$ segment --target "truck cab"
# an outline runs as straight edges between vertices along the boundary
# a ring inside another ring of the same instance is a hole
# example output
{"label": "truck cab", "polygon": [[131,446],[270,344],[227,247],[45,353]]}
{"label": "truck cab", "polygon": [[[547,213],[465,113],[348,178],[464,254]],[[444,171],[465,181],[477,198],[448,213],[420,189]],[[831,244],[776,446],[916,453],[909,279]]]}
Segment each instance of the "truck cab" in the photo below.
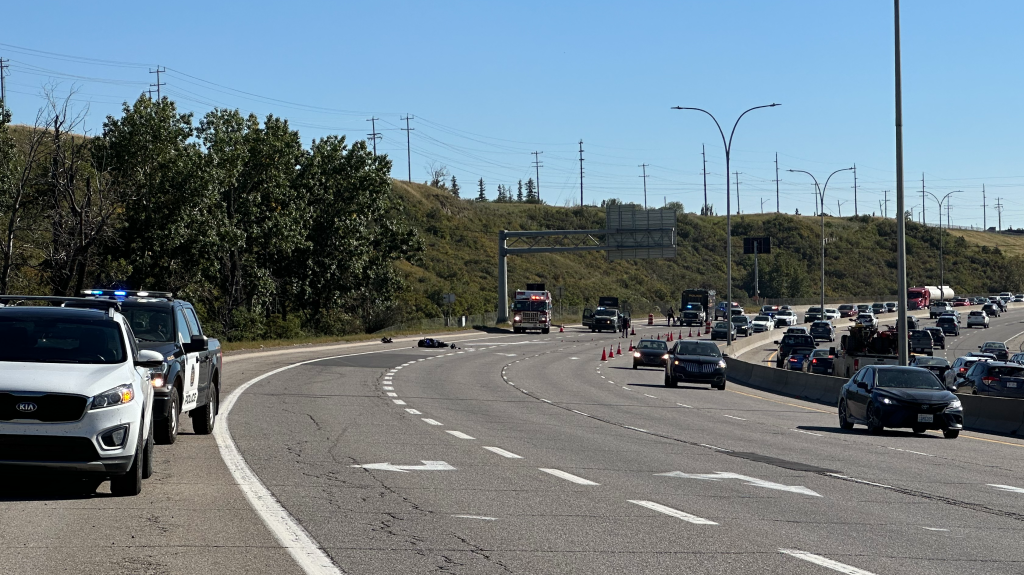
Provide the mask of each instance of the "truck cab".
{"label": "truck cab", "polygon": [[531,330],[537,330],[546,335],[550,332],[551,322],[552,300],[550,292],[537,290],[517,290],[513,304],[512,324],[514,333],[521,333]]}

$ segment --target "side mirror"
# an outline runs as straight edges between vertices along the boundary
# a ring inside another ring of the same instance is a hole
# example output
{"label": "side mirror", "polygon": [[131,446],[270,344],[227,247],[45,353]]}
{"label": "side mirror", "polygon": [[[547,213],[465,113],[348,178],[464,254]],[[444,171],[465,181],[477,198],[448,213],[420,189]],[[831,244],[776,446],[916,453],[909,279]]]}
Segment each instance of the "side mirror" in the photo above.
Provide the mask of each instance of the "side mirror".
{"label": "side mirror", "polygon": [[151,350],[140,350],[135,360],[135,365],[141,367],[149,369],[161,367],[164,361],[163,355],[158,352]]}
{"label": "side mirror", "polygon": [[862,381],[858,381],[855,385],[859,388],[864,390],[868,390],[868,386],[866,382]]}
{"label": "side mirror", "polygon": [[728,353],[724,353],[722,354],[724,358],[728,358],[730,357]]}
{"label": "side mirror", "polygon": [[197,353],[209,350],[208,337],[200,335],[198,336],[192,336],[191,341],[183,343],[183,351],[186,353]]}
{"label": "side mirror", "polygon": [[780,340],[775,340],[773,343],[777,345],[780,344]]}

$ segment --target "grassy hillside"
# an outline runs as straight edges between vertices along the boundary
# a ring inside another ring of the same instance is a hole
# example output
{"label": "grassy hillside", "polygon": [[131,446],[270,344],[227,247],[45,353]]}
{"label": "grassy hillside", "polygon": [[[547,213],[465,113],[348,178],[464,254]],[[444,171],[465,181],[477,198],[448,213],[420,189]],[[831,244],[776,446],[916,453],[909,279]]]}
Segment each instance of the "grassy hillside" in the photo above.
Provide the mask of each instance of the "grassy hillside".
{"label": "grassy hillside", "polygon": [[996,248],[1009,255],[1024,256],[1024,235],[1011,235],[1002,233],[968,230],[951,230],[951,234],[955,236],[961,236],[971,243],[992,248]]}
{"label": "grassy hillside", "polygon": [[[564,208],[539,205],[483,203],[453,197],[448,191],[395,181],[396,191],[405,199],[405,214],[420,232],[426,248],[421,262],[401,266],[409,287],[402,306],[407,318],[439,316],[442,293],[451,292],[457,294],[456,314],[495,311],[498,230],[579,229],[603,229],[604,209],[592,207]],[[725,292],[725,218],[678,214],[678,257],[668,260],[608,261],[604,252],[510,256],[508,262],[510,291],[531,281],[544,281],[550,286],[565,285],[567,305],[592,305],[599,295],[617,295],[632,302],[638,311],[659,302],[677,302],[683,288],[706,287]],[[733,217],[734,293],[739,301],[749,301],[748,294],[753,292],[753,256],[742,256],[742,236],[771,235],[774,253],[760,258],[760,285],[762,296],[777,298],[810,298],[819,294],[820,226],[818,218],[777,214],[756,214]],[[873,296],[896,293],[895,221],[863,216],[846,218],[826,218],[826,292],[829,297]],[[946,280],[959,293],[986,293],[1007,289],[1020,291],[1024,278],[1024,260],[996,249],[980,246],[944,231]],[[911,286],[939,283],[939,230],[907,223],[908,282]]]}

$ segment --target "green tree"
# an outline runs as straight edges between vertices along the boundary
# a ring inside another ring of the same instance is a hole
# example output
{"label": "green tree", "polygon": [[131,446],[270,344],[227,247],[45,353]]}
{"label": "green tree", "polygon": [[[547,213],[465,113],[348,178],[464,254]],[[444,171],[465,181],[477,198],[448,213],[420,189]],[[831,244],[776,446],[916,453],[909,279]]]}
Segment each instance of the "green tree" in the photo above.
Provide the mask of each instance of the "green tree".
{"label": "green tree", "polygon": [[524,203],[524,190],[522,181],[520,180],[518,184],[517,196],[516,197],[516,202],[520,203]]}
{"label": "green tree", "polygon": [[488,201],[486,194],[486,189],[483,177],[481,177],[478,182],[478,195],[476,201],[480,202],[484,202]]}
{"label": "green tree", "polygon": [[454,173],[451,177],[450,191],[454,197],[459,198],[460,196],[460,188],[455,177]]}
{"label": "green tree", "polygon": [[[525,201],[527,203],[539,203],[539,199],[537,196],[535,185],[531,177],[526,183],[525,190],[526,188]],[[520,180],[520,186],[522,189],[522,183]]]}

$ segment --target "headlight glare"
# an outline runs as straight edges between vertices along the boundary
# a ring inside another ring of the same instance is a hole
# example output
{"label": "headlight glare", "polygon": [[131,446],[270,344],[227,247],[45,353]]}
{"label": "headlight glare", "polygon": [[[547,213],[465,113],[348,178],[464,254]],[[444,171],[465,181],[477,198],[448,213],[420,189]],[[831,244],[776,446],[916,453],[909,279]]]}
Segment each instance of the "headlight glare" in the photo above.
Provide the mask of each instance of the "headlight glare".
{"label": "headlight glare", "polygon": [[881,400],[882,403],[887,404],[895,404],[895,401],[892,400],[886,397],[882,397]]}
{"label": "headlight glare", "polygon": [[962,402],[958,399],[953,400],[955,401],[950,402],[946,408],[948,410],[957,410],[962,409]]}
{"label": "headlight glare", "polygon": [[718,363],[718,367],[722,368],[726,368],[727,366],[727,362],[726,364],[725,360],[720,360]]}
{"label": "headlight glare", "polygon": [[101,393],[93,397],[90,409],[97,409],[120,405],[130,402],[134,399],[134,390],[131,384],[124,384]]}
{"label": "headlight glare", "polygon": [[640,358],[641,356],[640,352],[634,352],[634,354],[633,354],[635,358]]}

